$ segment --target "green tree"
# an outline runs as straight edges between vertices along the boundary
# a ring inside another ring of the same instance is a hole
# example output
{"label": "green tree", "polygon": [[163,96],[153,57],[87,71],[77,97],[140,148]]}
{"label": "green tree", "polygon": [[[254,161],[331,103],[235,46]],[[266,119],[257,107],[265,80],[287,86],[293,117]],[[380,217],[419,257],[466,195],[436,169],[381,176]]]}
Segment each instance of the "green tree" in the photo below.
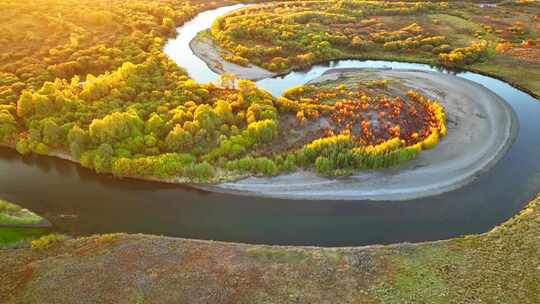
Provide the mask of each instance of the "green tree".
{"label": "green tree", "polygon": [[85,151],[89,141],[89,137],[87,133],[78,126],[76,124],[68,133],[67,137],[71,155],[76,159],[79,159],[84,151]]}
{"label": "green tree", "polygon": [[16,132],[17,131],[15,117],[14,119],[13,115],[6,110],[2,110],[1,112],[0,110],[0,142],[11,138],[15,136]]}
{"label": "green tree", "polygon": [[219,117],[211,106],[206,104],[198,106],[194,113],[194,121],[198,122],[201,127],[209,131],[216,129],[217,127],[221,125],[221,121]]}
{"label": "green tree", "polygon": [[180,152],[181,151],[188,151],[192,148],[194,143],[192,134],[184,129],[181,125],[176,125],[174,129],[170,131],[165,140],[168,150]]}
{"label": "green tree", "polygon": [[137,114],[130,112],[116,112],[106,116],[102,119],[97,119],[93,120],[89,127],[89,134],[92,140],[97,143],[113,143],[121,141],[130,137],[134,137],[142,135],[142,132],[144,124]]}
{"label": "green tree", "polygon": [[162,134],[165,129],[165,121],[156,113],[152,113],[149,118],[145,123],[145,133],[148,134],[152,133],[158,136]]}
{"label": "green tree", "polygon": [[231,105],[226,101],[222,100],[218,100],[216,103],[214,111],[218,116],[222,122],[226,122],[230,124],[234,123],[234,119],[233,112]]}
{"label": "green tree", "polygon": [[42,132],[43,142],[48,145],[51,146],[56,146],[60,145],[63,141],[65,135],[64,134],[62,128],[58,126],[54,120],[50,118],[48,118],[41,121],[43,130]]}
{"label": "green tree", "polygon": [[254,142],[259,143],[267,143],[273,140],[277,135],[278,127],[276,121],[267,119],[268,120],[264,120],[250,123],[247,129],[247,133],[249,137],[253,139]]}
{"label": "green tree", "polygon": [[28,91],[25,91],[20,97],[18,102],[17,103],[17,115],[20,117],[26,117],[32,114],[34,110],[35,107],[32,93]]}

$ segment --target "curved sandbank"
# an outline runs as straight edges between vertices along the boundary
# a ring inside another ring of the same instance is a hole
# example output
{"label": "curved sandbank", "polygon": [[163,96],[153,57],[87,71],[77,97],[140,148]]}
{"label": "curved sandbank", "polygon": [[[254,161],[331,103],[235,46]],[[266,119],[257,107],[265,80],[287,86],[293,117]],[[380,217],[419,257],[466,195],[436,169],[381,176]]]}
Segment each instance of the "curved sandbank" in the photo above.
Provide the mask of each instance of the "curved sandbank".
{"label": "curved sandbank", "polygon": [[517,134],[518,126],[517,118],[512,108],[500,97],[480,84],[452,75],[429,71],[386,69],[333,69],[311,82],[334,80],[351,73],[365,73],[366,77],[395,79],[431,98],[437,99],[444,108],[447,116],[447,134],[434,149],[421,152],[417,158],[399,167],[383,170],[359,172],[347,177],[333,179],[319,176],[312,172],[303,171],[272,177],[251,177],[235,182],[229,182],[216,185],[199,185],[198,187],[206,190],[238,194],[290,199],[329,200],[406,200],[439,194],[459,188],[474,180],[478,175],[492,167],[508,150]]}
{"label": "curved sandbank", "polygon": [[189,44],[191,51],[205,63],[211,71],[217,74],[231,73],[239,76],[243,79],[246,79],[254,81],[276,76],[277,74],[252,64],[248,64],[247,66],[242,66],[226,60],[221,56],[221,52],[231,53],[228,51],[224,50],[220,47],[209,37],[205,36],[205,31],[201,31],[197,35]]}

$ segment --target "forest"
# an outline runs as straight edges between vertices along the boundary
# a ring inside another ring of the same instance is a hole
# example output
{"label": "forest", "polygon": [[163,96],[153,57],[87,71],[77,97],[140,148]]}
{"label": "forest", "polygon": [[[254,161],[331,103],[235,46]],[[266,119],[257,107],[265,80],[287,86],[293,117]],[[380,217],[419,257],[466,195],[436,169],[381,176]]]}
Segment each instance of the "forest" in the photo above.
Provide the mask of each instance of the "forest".
{"label": "forest", "polygon": [[[100,173],[111,173],[120,177],[148,177],[195,182],[212,182],[250,175],[270,175],[292,171],[298,167],[315,168],[320,174],[335,175],[350,173],[354,169],[389,167],[413,158],[422,146],[430,146],[421,141],[434,141],[444,123],[443,111],[438,107],[440,121],[412,137],[395,130],[392,137],[386,136],[370,140],[351,135],[344,124],[331,132],[323,129],[318,136],[292,146],[280,146],[277,139],[289,134],[279,125],[291,115],[301,124],[307,119],[317,119],[320,112],[330,112],[341,105],[315,105],[284,97],[276,99],[270,94],[257,88],[254,83],[226,74],[216,84],[197,84],[162,52],[164,41],[175,34],[175,28],[198,12],[219,3],[175,1],[148,2],[144,1],[96,1],[92,11],[77,1],[64,0],[44,1],[35,0],[27,3],[4,1],[1,8],[9,16],[19,15],[24,11],[33,11],[27,18],[16,18],[15,24],[2,24],[4,44],[9,46],[0,53],[2,60],[0,80],[0,143],[16,148],[21,154],[62,155]],[[442,9],[443,3],[427,7],[419,6],[414,10]],[[370,96],[357,96],[349,101],[348,106]],[[389,104],[388,100],[369,99],[371,103]],[[420,106],[435,104],[418,97]],[[26,32],[27,40],[20,40],[20,32]],[[307,22],[311,17],[303,16],[298,21]],[[84,13],[73,13],[78,6]],[[50,9],[59,14],[45,14]],[[364,126],[365,132],[369,133],[369,127]]]}

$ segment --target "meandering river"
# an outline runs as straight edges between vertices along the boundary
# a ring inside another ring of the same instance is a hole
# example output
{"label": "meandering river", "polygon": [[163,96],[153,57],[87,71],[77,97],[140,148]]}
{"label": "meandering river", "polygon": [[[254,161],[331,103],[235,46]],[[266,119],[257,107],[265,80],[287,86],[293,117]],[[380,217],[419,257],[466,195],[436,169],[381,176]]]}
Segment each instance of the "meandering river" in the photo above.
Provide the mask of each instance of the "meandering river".
{"label": "meandering river", "polygon": [[[458,235],[484,232],[515,214],[540,190],[540,140],[536,132],[540,129],[540,103],[529,95],[499,80],[473,73],[465,72],[456,75],[481,84],[505,99],[515,111],[520,124],[520,130],[515,142],[505,156],[490,170],[482,174],[473,182],[457,190],[436,196],[400,202],[340,201],[295,201],[238,196],[205,192],[186,187],[125,179],[121,180],[109,176],[96,174],[72,163],[54,158],[37,156],[22,157],[12,150],[0,148],[0,197],[15,202],[48,218],[58,230],[76,235],[113,232],[143,233],[212,240],[273,244],[345,246],[445,239]],[[200,82],[214,81],[217,76],[199,59],[191,53],[188,44],[197,32],[208,27],[215,18],[241,5],[203,12],[179,29],[179,37],[171,41],[165,49],[166,53],[188,71],[191,77]],[[306,71],[292,72],[286,76],[258,81],[259,86],[278,96],[286,88],[314,79],[329,69],[339,67],[384,67],[438,70],[425,65],[378,61],[339,60],[323,65],[317,65]],[[179,39],[184,47],[178,48]]]}

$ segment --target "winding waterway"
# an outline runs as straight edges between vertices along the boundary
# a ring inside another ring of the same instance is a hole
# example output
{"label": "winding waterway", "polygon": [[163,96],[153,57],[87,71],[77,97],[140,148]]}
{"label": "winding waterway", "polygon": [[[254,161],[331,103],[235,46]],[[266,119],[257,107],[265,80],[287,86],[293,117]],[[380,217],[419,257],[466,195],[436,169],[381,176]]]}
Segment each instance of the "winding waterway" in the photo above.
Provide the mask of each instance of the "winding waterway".
{"label": "winding waterway", "polygon": [[[393,243],[407,241],[422,241],[442,239],[464,234],[485,232],[518,212],[540,189],[540,141],[536,131],[540,129],[540,103],[529,95],[499,80],[473,73],[465,72],[456,75],[483,85],[503,98],[512,106],[519,120],[520,129],[514,144],[495,166],[464,187],[441,195],[401,202],[339,201],[308,201],[271,199],[204,192],[187,187],[124,179],[120,180],[109,176],[96,174],[69,162],[49,157],[22,157],[11,149],[0,149],[0,197],[10,200],[47,217],[60,231],[77,235],[112,232],[144,233],[202,239],[253,243],[340,246]],[[179,29],[179,38],[171,41],[165,48],[166,53],[188,71],[191,77],[200,82],[214,81],[217,76],[198,58],[194,59],[188,45],[197,32],[206,28],[217,17],[242,5],[236,5],[202,13]],[[377,61],[340,60],[314,66],[310,70],[293,72],[285,76],[257,81],[259,86],[277,95],[290,86],[304,83],[319,76],[327,70],[338,67],[388,67],[437,71],[433,67],[417,64]],[[183,39],[186,47],[179,49],[173,44]]]}

